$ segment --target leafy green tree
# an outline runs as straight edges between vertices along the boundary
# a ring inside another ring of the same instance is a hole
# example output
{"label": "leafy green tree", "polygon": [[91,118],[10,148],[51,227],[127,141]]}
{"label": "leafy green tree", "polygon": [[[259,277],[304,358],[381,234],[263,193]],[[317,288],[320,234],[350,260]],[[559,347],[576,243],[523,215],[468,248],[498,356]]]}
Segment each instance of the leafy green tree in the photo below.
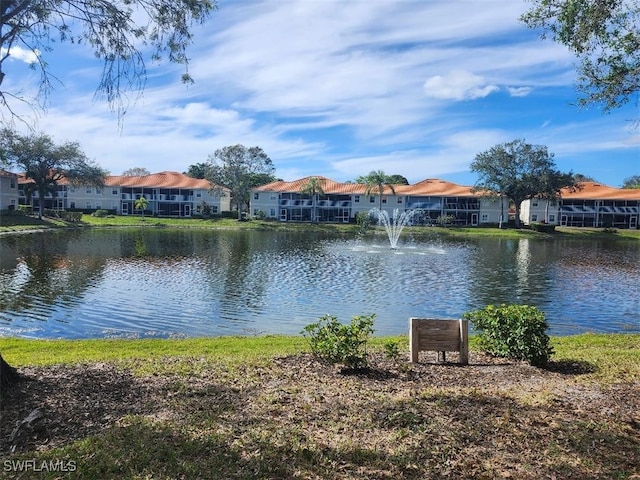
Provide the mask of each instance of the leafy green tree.
{"label": "leafy green tree", "polygon": [[236,205],[238,212],[238,219],[241,219],[243,210],[250,200],[250,192],[253,187],[252,182],[260,174],[271,175],[275,170],[272,161],[260,147],[247,147],[239,145],[229,146],[217,150],[208,157],[207,179],[214,185],[220,185],[226,187],[230,190],[232,203]]}
{"label": "leafy green tree", "polygon": [[57,186],[59,181],[64,178],[73,185],[80,185],[103,186],[107,173],[94,163],[89,161],[77,142],[69,142],[57,146],[47,134],[33,134],[29,136],[22,136],[8,129],[3,129],[0,133],[0,156],[9,164],[21,169],[24,173],[25,177],[33,182],[35,191],[39,194],[39,218],[43,216],[45,196],[49,193],[55,196]]}
{"label": "leafy green tree", "polygon": [[152,174],[149,170],[143,167],[133,167],[122,172],[122,176],[144,176]]}
{"label": "leafy green tree", "polygon": [[187,171],[183,173],[193,178],[200,179],[205,179],[207,175],[207,169],[209,165],[203,161],[199,163],[193,164],[189,166]]}
{"label": "leafy green tree", "polygon": [[299,192],[306,195],[309,195],[312,201],[312,223],[317,223],[317,197],[320,195],[324,195],[325,193],[322,186],[322,181],[317,177],[310,177],[305,184],[303,184]]}
{"label": "leafy green tree", "polygon": [[407,178],[403,176],[398,174],[396,174],[388,176],[388,179],[391,184],[398,185],[409,185],[408,179]]}
{"label": "leafy green tree", "polygon": [[623,182],[622,188],[636,189],[640,189],[640,175],[636,175],[625,178]]}
{"label": "leafy green tree", "polygon": [[566,46],[578,59],[578,80],[577,89],[583,95],[579,100],[580,105],[598,104],[603,106],[605,111],[620,107],[634,97],[640,88],[640,1],[636,0],[532,0],[533,7],[520,18],[528,27],[542,29],[542,38],[549,36],[555,41]]}
{"label": "leafy green tree", "polygon": [[385,190],[388,189],[395,195],[395,191],[393,177],[386,175],[381,169],[376,171],[372,171],[367,175],[356,178],[356,183],[362,184],[366,185],[366,195],[369,195],[376,190],[379,196],[379,208],[382,209],[382,196]]}
{"label": "leafy green tree", "polygon": [[54,77],[50,74],[47,54],[52,51],[54,45],[64,43],[76,46],[81,45],[89,47],[97,58],[103,62],[102,75],[97,88],[97,94],[103,96],[117,111],[120,117],[127,110],[122,88],[141,92],[145,85],[147,74],[144,53],[149,52],[152,61],[160,61],[166,59],[174,63],[184,65],[183,82],[193,82],[188,70],[187,46],[192,42],[192,26],[203,23],[217,7],[216,0],[96,0],[88,2],[72,0],[1,0],[0,5],[0,103],[13,114],[8,102],[9,97],[30,100],[18,97],[19,92],[8,92],[1,89],[6,72],[3,65],[14,54],[29,55],[32,59],[32,65],[41,75],[39,95],[37,99],[40,105],[44,105]]}
{"label": "leafy green tree", "polygon": [[596,182],[596,180],[592,177],[582,174],[578,173],[574,173],[573,178],[575,183],[586,182]]}
{"label": "leafy green tree", "polygon": [[525,199],[540,198],[553,200],[559,197],[561,189],[566,187],[577,188],[572,173],[563,173],[555,169],[553,154],[549,153],[546,146],[526,144],[522,139],[497,145],[486,151],[476,155],[475,159],[470,166],[471,171],[478,174],[478,179],[473,189],[489,196],[498,196],[505,197],[513,201],[516,211],[516,227],[520,226],[519,217],[521,204]]}

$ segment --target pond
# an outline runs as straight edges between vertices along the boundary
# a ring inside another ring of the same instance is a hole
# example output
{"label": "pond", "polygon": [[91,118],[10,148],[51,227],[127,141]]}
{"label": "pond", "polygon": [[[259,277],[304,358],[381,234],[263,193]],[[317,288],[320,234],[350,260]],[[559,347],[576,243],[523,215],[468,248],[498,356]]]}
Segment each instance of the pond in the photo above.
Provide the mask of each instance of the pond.
{"label": "pond", "polygon": [[537,306],[546,313],[552,335],[563,335],[586,332],[640,332],[640,242],[559,238],[547,240],[491,238],[444,240],[436,235],[420,239],[403,236],[396,250],[391,250],[384,232],[363,237],[312,233],[159,229],[147,228],[38,233],[0,237],[0,335],[39,338],[168,337],[246,334],[297,334],[306,325],[329,313],[346,323],[354,315],[376,313],[376,335],[407,334],[409,317],[457,318],[465,312],[491,304],[524,303]]}

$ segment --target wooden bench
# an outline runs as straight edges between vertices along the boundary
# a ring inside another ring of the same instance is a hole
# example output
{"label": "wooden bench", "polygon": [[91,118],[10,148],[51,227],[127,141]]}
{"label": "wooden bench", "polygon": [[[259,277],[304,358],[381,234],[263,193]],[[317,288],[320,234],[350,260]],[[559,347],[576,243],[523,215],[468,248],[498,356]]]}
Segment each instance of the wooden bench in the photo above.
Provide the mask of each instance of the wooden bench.
{"label": "wooden bench", "polygon": [[442,355],[442,361],[446,361],[446,352],[459,352],[459,363],[464,365],[468,364],[468,320],[456,319],[447,319],[409,318],[410,345],[410,355],[412,363],[418,363],[419,351],[436,351],[436,361],[439,362]]}

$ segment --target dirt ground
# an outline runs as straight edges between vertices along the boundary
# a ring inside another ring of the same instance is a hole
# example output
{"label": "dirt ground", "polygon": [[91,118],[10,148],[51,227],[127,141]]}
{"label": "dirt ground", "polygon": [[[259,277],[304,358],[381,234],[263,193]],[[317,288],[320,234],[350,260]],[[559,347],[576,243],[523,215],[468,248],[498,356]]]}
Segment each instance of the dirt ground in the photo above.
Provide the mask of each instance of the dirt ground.
{"label": "dirt ground", "polygon": [[[570,432],[575,424],[611,425],[621,440],[621,446],[610,445],[582,446],[572,443],[571,457],[587,455],[590,447],[606,460],[606,465],[591,467],[595,475],[615,469],[615,462],[629,462],[624,471],[634,471],[633,462],[640,460],[640,383],[603,385],[583,380],[591,370],[591,366],[577,363],[553,363],[545,370],[522,363],[507,361],[472,352],[469,366],[436,363],[431,355],[422,357],[419,364],[389,360],[381,354],[376,354],[369,370],[356,374],[318,363],[311,355],[303,354],[275,359],[262,365],[214,365],[196,357],[185,359],[166,358],[163,364],[170,373],[172,363],[186,363],[194,374],[163,373],[145,376],[134,375],[129,368],[107,363],[20,368],[22,380],[4,394],[0,408],[0,453],[5,456],[22,452],[39,452],[62,446],[109,429],[127,415],[143,416],[157,421],[188,422],[194,411],[219,409],[227,413],[218,420],[240,437],[246,432],[238,421],[251,416],[272,420],[285,430],[294,424],[316,442],[334,443],[346,435],[373,445],[388,442],[389,431],[407,436],[418,435],[418,426],[436,422],[446,430],[448,425],[462,433],[452,440],[443,432],[420,433],[420,441],[454,441],[466,454],[449,468],[468,471],[470,462],[486,460],[487,451],[472,453],[485,444],[479,438],[489,436],[499,458],[509,464],[496,437],[503,435],[509,444],[509,455],[531,457],[530,450],[549,443]],[[632,451],[616,452],[616,447]],[[519,437],[523,444],[513,446]]]}

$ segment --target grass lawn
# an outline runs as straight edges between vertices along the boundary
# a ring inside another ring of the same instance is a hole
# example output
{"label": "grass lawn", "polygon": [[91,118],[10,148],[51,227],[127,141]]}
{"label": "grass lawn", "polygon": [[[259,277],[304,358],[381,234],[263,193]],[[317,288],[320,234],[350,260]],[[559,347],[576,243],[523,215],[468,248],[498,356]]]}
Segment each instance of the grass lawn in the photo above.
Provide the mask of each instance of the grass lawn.
{"label": "grass lawn", "polygon": [[[316,361],[309,353],[304,338],[280,336],[203,338],[166,340],[36,340],[0,338],[0,352],[9,363],[17,366],[25,379],[3,395],[0,425],[3,478],[160,479],[274,478],[433,479],[439,478],[596,479],[637,478],[640,474],[640,335],[585,335],[552,338],[556,353],[546,370],[490,357],[472,347],[469,366],[433,363],[433,355],[422,355],[420,364],[408,364],[407,337],[394,338],[402,347],[400,360],[389,360],[383,353],[384,338],[374,338],[371,348],[372,366],[368,371],[351,375]],[[68,472],[17,472],[21,460],[64,466]],[[37,408],[41,414],[30,427],[25,426],[9,441],[17,422]]]}

